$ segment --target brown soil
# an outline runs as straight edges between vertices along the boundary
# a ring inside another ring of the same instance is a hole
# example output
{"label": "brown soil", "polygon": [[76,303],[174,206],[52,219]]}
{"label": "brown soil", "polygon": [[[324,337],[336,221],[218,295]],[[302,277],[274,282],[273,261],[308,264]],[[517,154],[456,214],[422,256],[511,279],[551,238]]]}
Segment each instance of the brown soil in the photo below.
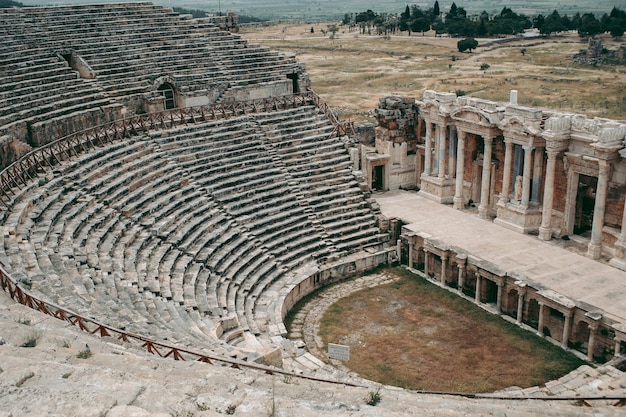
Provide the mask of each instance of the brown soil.
{"label": "brown soil", "polygon": [[336,343],[351,346],[350,360],[345,365],[363,377],[383,383],[418,390],[465,392],[491,392],[513,386],[524,388],[537,385],[561,376],[581,365],[581,361],[533,334],[480,309],[471,303],[420,278],[403,271],[392,272],[403,276],[396,282],[360,291],[338,301],[327,310],[322,319],[319,333],[325,343]]}
{"label": "brown soil", "polygon": [[[491,44],[489,39],[479,39],[479,48],[472,53],[459,53],[456,45],[459,40],[415,35],[386,38],[351,33],[341,26],[336,39],[331,39],[321,31],[327,29],[328,24],[279,24],[268,27],[242,30],[242,35],[251,42],[270,46],[305,63],[315,91],[347,117],[357,120],[372,120],[371,113],[381,96],[392,95],[420,97],[426,89],[447,92],[460,92],[487,100],[508,101],[510,89],[519,90],[519,104],[573,112],[623,120],[626,109],[626,67],[605,65],[595,67],[573,64],[572,55],[587,47],[587,41],[574,34],[538,39],[525,39],[499,45]],[[620,45],[607,36],[602,39],[606,48],[616,50]],[[488,70],[480,70],[481,64],[489,64]]]}

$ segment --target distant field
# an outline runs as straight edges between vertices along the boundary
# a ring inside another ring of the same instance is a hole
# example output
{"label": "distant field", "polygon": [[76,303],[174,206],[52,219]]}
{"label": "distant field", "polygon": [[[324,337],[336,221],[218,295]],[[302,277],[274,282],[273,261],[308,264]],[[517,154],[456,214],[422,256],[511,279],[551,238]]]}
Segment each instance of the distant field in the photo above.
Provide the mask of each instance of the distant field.
{"label": "distant field", "polygon": [[[405,34],[387,39],[377,36],[360,35],[341,27],[335,40],[321,34],[327,27],[327,23],[309,24],[276,24],[272,26],[242,30],[242,35],[252,43],[270,46],[305,63],[314,90],[319,94],[344,117],[359,121],[372,121],[372,110],[377,106],[379,98],[388,95],[412,96],[420,98],[426,89],[464,94],[495,101],[508,101],[510,89],[519,90],[519,104],[622,120],[626,119],[626,66],[594,66],[573,64],[572,56],[587,46],[587,41],[574,34],[555,37],[517,40],[506,44],[490,44],[491,40],[479,38],[479,48],[472,53],[459,53],[456,45],[458,40]],[[603,42],[608,49],[616,50],[621,44],[604,35]],[[483,64],[489,65],[488,69],[480,69]]]}
{"label": "distant field", "polygon": [[[407,1],[403,0],[345,0],[341,1],[325,0],[185,0],[181,1],[161,0],[154,0],[153,3],[171,7],[174,6],[186,8],[207,10],[213,12],[220,10],[224,12],[230,11],[243,15],[248,15],[273,20],[298,19],[310,21],[323,21],[339,19],[346,13],[365,11],[370,9],[376,12],[389,12],[398,13],[402,12],[407,4],[415,4],[424,9],[431,8],[436,0]],[[504,0],[495,2],[491,0],[460,0],[455,2],[457,6],[465,8],[470,14],[477,14],[483,11],[490,13],[500,12],[504,6],[512,8],[515,12],[533,15],[541,13],[546,14],[556,9],[562,14],[569,14],[591,12],[600,14],[609,12],[615,6],[622,9],[626,9],[626,0],[595,0],[591,2],[582,2],[575,0]],[[21,0],[24,5],[47,5],[119,2],[124,0]],[[439,4],[442,11],[448,11],[453,0],[440,0]]]}

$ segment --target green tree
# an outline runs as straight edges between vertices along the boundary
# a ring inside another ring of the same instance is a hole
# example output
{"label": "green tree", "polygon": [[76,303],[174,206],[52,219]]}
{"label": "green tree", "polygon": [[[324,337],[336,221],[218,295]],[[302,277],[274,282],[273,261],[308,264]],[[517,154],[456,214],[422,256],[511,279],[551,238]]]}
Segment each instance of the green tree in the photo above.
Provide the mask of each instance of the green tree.
{"label": "green tree", "polygon": [[585,37],[589,36],[592,37],[602,32],[601,23],[597,19],[592,13],[586,13],[581,16],[581,20],[578,32],[581,37]]}
{"label": "green tree", "polygon": [[478,46],[478,42],[473,38],[466,38],[457,42],[457,47],[459,51],[459,52],[463,52],[467,50],[471,53],[474,48],[475,50]]}
{"label": "green tree", "polygon": [[440,15],[440,8],[438,0],[436,0],[433,7],[433,14],[436,18],[437,17]]}
{"label": "green tree", "polygon": [[332,25],[327,25],[328,29],[328,31],[331,33],[330,38],[335,40],[336,34],[338,31],[339,30],[336,24],[330,24]]}

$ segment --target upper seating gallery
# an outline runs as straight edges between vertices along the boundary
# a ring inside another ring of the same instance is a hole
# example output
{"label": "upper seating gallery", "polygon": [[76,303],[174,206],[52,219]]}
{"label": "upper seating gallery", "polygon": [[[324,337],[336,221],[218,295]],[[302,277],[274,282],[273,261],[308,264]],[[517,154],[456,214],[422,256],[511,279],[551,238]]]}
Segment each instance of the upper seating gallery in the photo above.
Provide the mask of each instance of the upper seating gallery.
{"label": "upper seating gallery", "polygon": [[0,136],[3,145],[15,140],[38,146],[64,135],[133,114],[173,108],[203,105],[232,100],[246,100],[290,94],[308,88],[308,77],[293,58],[286,58],[267,48],[249,44],[237,35],[220,29],[208,19],[195,19],[149,3],[129,3],[57,7],[0,9],[0,37],[3,47],[0,53]]}

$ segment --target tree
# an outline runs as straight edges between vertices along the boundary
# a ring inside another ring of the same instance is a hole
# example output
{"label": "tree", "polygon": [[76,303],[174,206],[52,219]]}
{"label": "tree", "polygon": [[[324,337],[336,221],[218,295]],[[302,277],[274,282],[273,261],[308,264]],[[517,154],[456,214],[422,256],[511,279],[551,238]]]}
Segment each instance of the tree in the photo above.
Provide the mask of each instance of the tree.
{"label": "tree", "polygon": [[335,40],[336,34],[338,31],[339,30],[336,24],[332,24],[327,26],[328,27],[328,31],[331,32],[330,38]]}
{"label": "tree", "polygon": [[622,26],[616,23],[611,26],[610,31],[612,37],[616,39],[617,39],[621,38],[624,34],[625,30]]}
{"label": "tree", "polygon": [[413,32],[422,32],[422,33],[427,31],[430,30],[430,22],[425,18],[424,17],[416,19],[411,23],[410,28]]}
{"label": "tree", "polygon": [[433,7],[433,14],[436,18],[437,17],[440,15],[440,8],[438,0],[436,0]]}
{"label": "tree", "polygon": [[597,19],[592,13],[586,13],[582,15],[580,25],[578,29],[578,32],[581,37],[589,36],[592,37],[602,32],[601,23]]}
{"label": "tree", "polygon": [[401,14],[401,19],[406,20],[410,19],[411,15],[411,14],[410,10],[409,5],[406,5],[405,11]]}
{"label": "tree", "polygon": [[474,38],[466,38],[457,42],[457,45],[459,52],[463,52],[467,50],[471,53],[473,49],[477,49],[478,43]]}

